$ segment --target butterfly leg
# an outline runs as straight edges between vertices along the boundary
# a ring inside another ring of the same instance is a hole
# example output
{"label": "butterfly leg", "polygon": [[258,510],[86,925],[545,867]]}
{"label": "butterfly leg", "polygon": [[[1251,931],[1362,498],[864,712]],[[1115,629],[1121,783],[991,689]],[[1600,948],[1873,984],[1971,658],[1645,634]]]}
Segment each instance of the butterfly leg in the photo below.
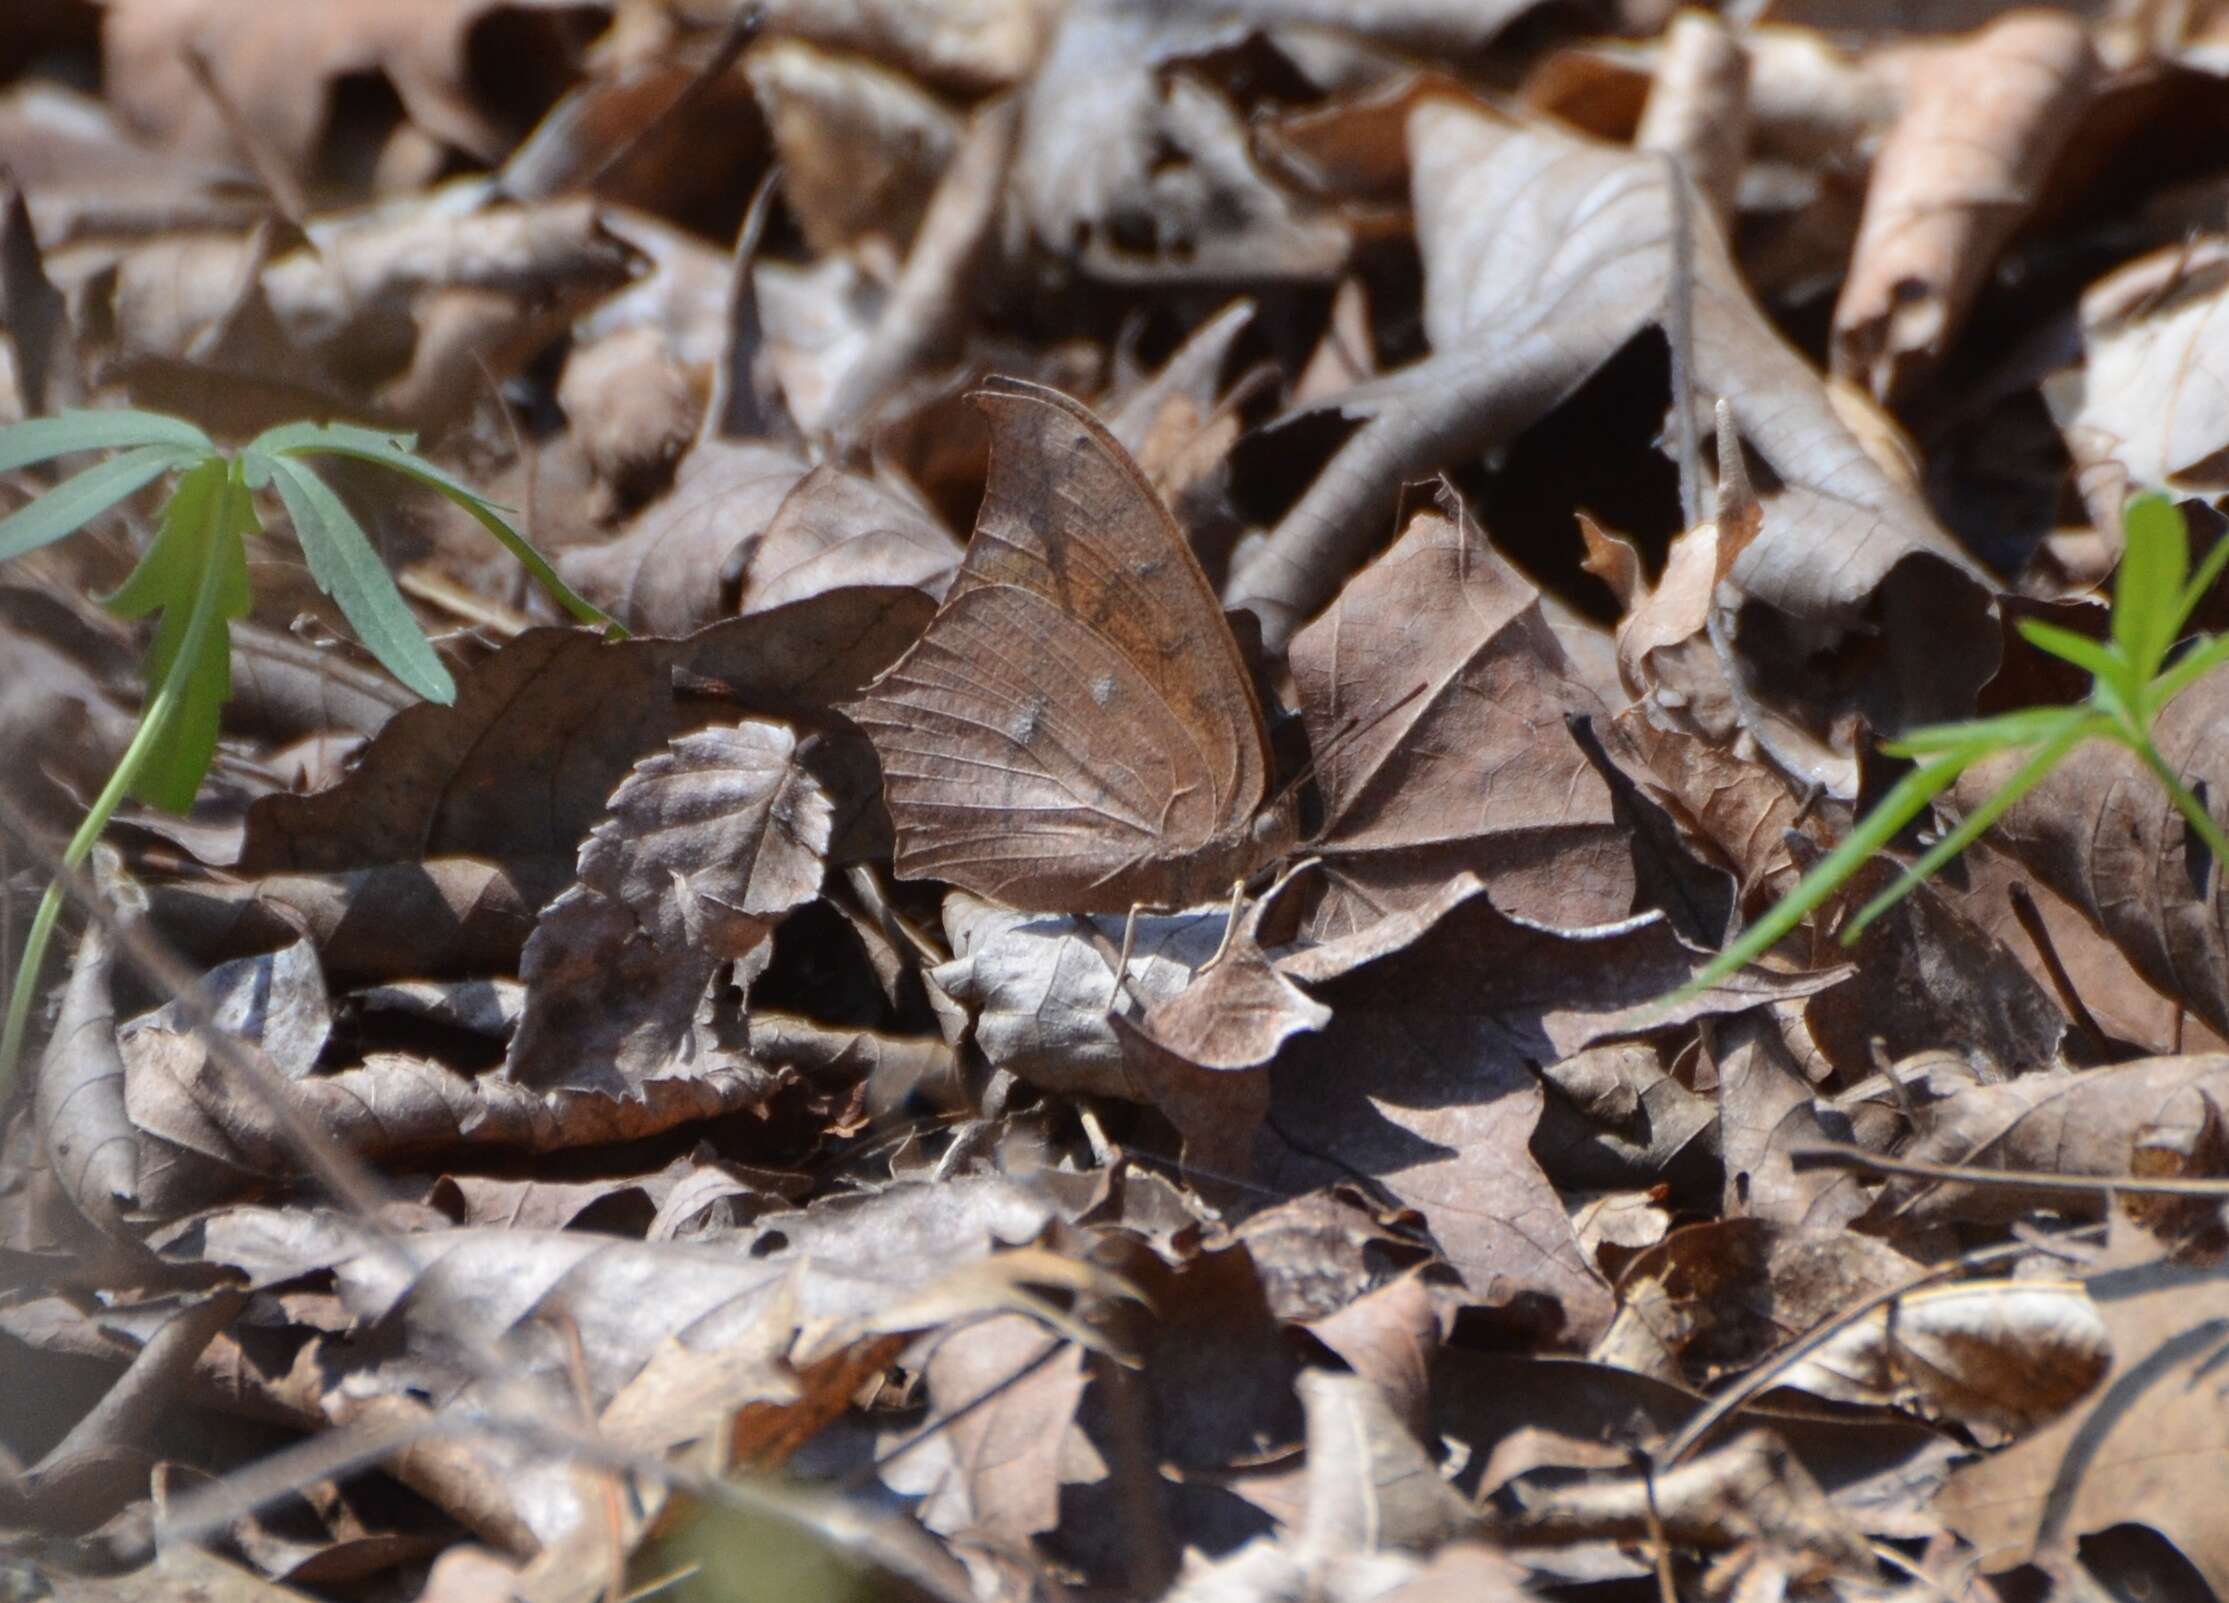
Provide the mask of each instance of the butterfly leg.
{"label": "butterfly leg", "polygon": [[1245,879],[1240,879],[1232,884],[1230,903],[1226,918],[1226,926],[1215,952],[1195,973],[1195,977],[1214,968],[1226,957],[1235,939],[1244,905]]}
{"label": "butterfly leg", "polygon": [[1137,920],[1141,913],[1164,913],[1171,910],[1160,904],[1133,902],[1125,918],[1124,931],[1118,958],[1113,969],[1113,979],[1105,1011],[1113,1012],[1128,981],[1128,965],[1133,951]]}

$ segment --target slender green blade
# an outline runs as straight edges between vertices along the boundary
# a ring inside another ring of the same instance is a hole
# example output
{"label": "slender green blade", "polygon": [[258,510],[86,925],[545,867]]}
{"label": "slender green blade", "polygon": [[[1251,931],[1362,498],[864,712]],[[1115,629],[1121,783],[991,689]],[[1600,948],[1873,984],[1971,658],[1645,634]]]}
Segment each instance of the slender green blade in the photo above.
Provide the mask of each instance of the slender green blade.
{"label": "slender green blade", "polygon": [[2229,660],[2229,634],[2199,637],[2185,656],[2153,682],[2151,689],[2152,706],[2161,710],[2198,679]]}
{"label": "slender green blade", "polygon": [[190,454],[170,445],[145,445],[81,471],[0,522],[0,561],[17,556],[70,534],[165,473],[190,462]]}
{"label": "slender green blade", "polygon": [[1882,848],[1941,791],[1949,786],[1974,759],[1961,754],[1939,759],[1906,775],[1857,825],[1849,836],[1818,862],[1769,912],[1687,983],[1664,1000],[1668,1002],[1688,999],[1731,975],[1768,952],[1810,912],[1828,899],[1869,857]]}
{"label": "slender green blade", "polygon": [[432,489],[468,513],[502,543],[556,601],[577,620],[603,629],[610,636],[625,634],[618,624],[567,586],[551,564],[503,517],[501,509],[406,448],[409,436],[391,435],[350,425],[301,425],[273,429],[257,440],[254,447],[274,456],[332,454],[377,464]]}
{"label": "slender green blade", "polygon": [[194,454],[214,454],[214,444],[204,432],[181,419],[129,409],[67,411],[58,417],[34,419],[0,428],[0,473],[74,452],[159,445]]}
{"label": "slender green blade", "polygon": [[364,644],[404,685],[423,698],[446,705],[454,701],[455,686],[362,529],[340,497],[308,465],[288,457],[265,457],[269,478],[289,514],[311,573],[321,590],[333,597]]}
{"label": "slender green blade", "polygon": [[2114,638],[2140,678],[2148,679],[2155,673],[2178,629],[2183,589],[2188,567],[2187,533],[2181,510],[2163,496],[2148,494],[2132,499],[2124,514],[2125,546],[2116,581],[2112,623]]}
{"label": "slender green blade", "polygon": [[1868,926],[1916,889],[1996,822],[2007,810],[2051,773],[2070,751],[2086,737],[2089,718],[2077,712],[2073,720],[2064,720],[2058,733],[2039,747],[2023,767],[1995,791],[1961,823],[1912,864],[1890,887],[1871,900],[1846,926],[1839,937],[1843,946],[1853,945]]}
{"label": "slender green blade", "polygon": [[2218,539],[2185,588],[2177,610],[2176,629],[2178,634],[2184,624],[2229,563],[2229,534]]}
{"label": "slender green blade", "polygon": [[2089,716],[2084,708],[2045,707],[2021,710],[1985,719],[1917,727],[1895,740],[1883,743],[1883,750],[1894,756],[1915,757],[1970,752],[1976,757],[2000,750],[2024,746],[2055,737],[2069,723]]}
{"label": "slender green blade", "polygon": [[[2037,648],[2088,671],[2097,679],[2125,690],[2135,677],[2132,663],[2121,652],[2119,640],[2112,649],[2076,632],[2036,619],[2021,619],[2016,626],[2019,634]],[[2118,616],[2116,612],[2116,635],[2118,631]]]}

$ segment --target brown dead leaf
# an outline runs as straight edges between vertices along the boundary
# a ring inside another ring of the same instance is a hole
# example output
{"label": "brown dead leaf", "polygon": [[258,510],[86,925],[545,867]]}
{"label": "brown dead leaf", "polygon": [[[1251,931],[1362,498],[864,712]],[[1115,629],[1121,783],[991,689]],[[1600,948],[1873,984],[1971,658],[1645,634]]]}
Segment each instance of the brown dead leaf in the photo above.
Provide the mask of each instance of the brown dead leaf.
{"label": "brown dead leaf", "polygon": [[2088,1291],[2110,1340],[2112,1365],[2088,1403],[2010,1449],[1959,1472],[1934,1505],[1948,1526],[1978,1546],[1983,1567],[1996,1570],[2030,1559],[2068,1558],[2076,1540],[2127,1521],[2165,1536],[2216,1592],[2229,1584],[2229,1552],[2215,1494],[2229,1451],[2229,1413],[2222,1405],[2220,1355],[2229,1330],[2229,1281],[2218,1270],[2150,1260],[2149,1245],[2129,1231],[2106,1268],[2087,1277]]}
{"label": "brown dead leaf", "polygon": [[2121,506],[2135,489],[2152,488],[2204,495],[2222,486],[2223,452],[2229,449],[2229,417],[2223,411],[2221,376],[2229,367],[2219,310],[2229,262],[2229,239],[2203,234],[2128,262],[2086,289],[2080,307],[2081,362],[2052,376],[2042,388],[2077,467],[2083,498],[2099,531],[2117,546]]}
{"label": "brown dead leaf", "polygon": [[1297,1388],[1307,1414],[1307,1505],[1301,1533],[1301,1551],[1314,1561],[1393,1549],[1429,1551],[1473,1531],[1480,1517],[1441,1476],[1435,1463],[1378,1385],[1366,1377],[1312,1369],[1298,1377]]}
{"label": "brown dead leaf", "polygon": [[[311,245],[272,256],[258,237],[191,237],[153,241],[124,252],[91,288],[101,295],[98,321],[126,361],[199,361],[206,341],[253,291],[273,335],[251,352],[260,368],[228,364],[234,374],[300,391],[305,387],[365,403],[391,387],[387,400],[424,408],[463,405],[486,390],[474,352],[502,375],[513,371],[590,304],[626,283],[635,258],[587,202],[561,201],[533,206],[495,205],[462,214],[432,203],[335,219]],[[438,391],[436,378],[459,372],[461,391]]]}
{"label": "brown dead leaf", "polygon": [[103,37],[107,89],[143,137],[229,159],[238,155],[223,118],[187,70],[187,52],[200,53],[248,126],[299,174],[310,171],[328,115],[327,94],[347,75],[376,72],[387,78],[411,120],[426,133],[486,161],[497,159],[522,128],[506,125],[491,112],[487,83],[473,83],[474,32],[498,9],[512,26],[502,57],[508,103],[554,100],[579,40],[559,0],[395,0],[375,6],[286,8],[277,12],[238,0],[121,0],[107,7]]}
{"label": "brown dead leaf", "polygon": [[[2119,746],[2092,741],[1997,822],[1997,837],[2007,852],[2091,918],[2148,983],[2204,1020],[2217,1035],[2229,1036],[2229,865],[2217,863],[2139,759]],[[2229,745],[2219,735],[2229,724],[2229,673],[2208,674],[2169,705],[2152,729],[2167,765],[2209,806],[2217,820],[2229,816]],[[1971,807],[2009,772],[2001,759],[1971,768],[1952,795]]]}
{"label": "brown dead leaf", "polygon": [[1313,919],[1315,933],[1347,930],[1430,896],[1458,870],[1475,872],[1505,911],[1539,922],[1577,928],[1611,922],[1633,907],[1632,859],[1612,821],[1609,792],[1563,727],[1567,718],[1600,714],[1543,617],[1537,591],[1496,554],[1460,504],[1454,520],[1430,512],[1417,516],[1394,548],[1346,587],[1332,608],[1293,640],[1290,662],[1319,762],[1315,778],[1326,808],[1317,846],[1332,888]]}
{"label": "brown dead leaf", "polygon": [[[762,1111],[779,1084],[774,1074],[739,1053],[692,1065],[689,1076],[647,1081],[632,1097],[617,1099],[594,1093],[535,1092],[493,1076],[472,1077],[427,1060],[380,1052],[360,1065],[285,1085],[291,1109],[339,1147],[369,1161],[392,1161],[469,1148],[530,1153],[618,1144],[738,1111]],[[144,1026],[124,1038],[126,1106],[138,1133],[143,1207],[153,1216],[166,1219],[300,1173],[300,1160],[272,1109],[236,1086],[194,1036]]]}
{"label": "brown dead leaf", "polygon": [[1662,158],[1599,148],[1548,128],[1511,125],[1466,103],[1433,97],[1409,113],[1419,240],[1426,264],[1425,324],[1439,355],[1341,397],[1336,409],[1363,422],[1226,595],[1261,612],[1269,640],[1283,640],[1335,588],[1402,481],[1506,441],[1562,399],[1670,304],[1680,213],[1686,213],[1692,247],[1694,384],[1729,403],[1740,432],[1779,476],[1759,536],[1726,560],[1728,642],[1747,692],[1799,719],[1825,744],[1848,752],[1852,715],[1885,729],[1965,712],[1996,654],[1982,621],[1989,600],[1971,565],[1908,490],[1874,464],[1836,413],[1819,378],[1770,326],[1749,297],[1704,207],[1678,206]]}
{"label": "brown dead leaf", "polygon": [[935,183],[960,143],[964,124],[947,106],[903,75],[859,58],[831,54],[795,38],[776,38],[753,49],[746,60],[750,82],[767,117],[781,164],[783,194],[815,252],[827,254],[875,236],[900,258],[909,245]]}
{"label": "brown dead leaf", "polygon": [[1062,1340],[1035,1321],[1007,1313],[955,1331],[937,1344],[925,1367],[933,1424],[943,1415],[941,1456],[915,1450],[880,1472],[893,1489],[926,1498],[921,1515],[932,1531],[1020,1543],[1057,1527],[1063,1483],[1070,1479],[1096,1480],[1105,1474],[1088,1447],[1070,1437],[1087,1381],[1083,1350],[1073,1345],[1040,1363]]}
{"label": "brown dead leaf", "polygon": [[1161,12],[1121,0],[1086,0],[1066,7],[1026,97],[1014,190],[1020,223],[1039,248],[1098,277],[1133,280],[1330,277],[1344,264],[1351,246],[1342,221],[1281,188],[1255,165],[1242,119],[1220,92],[1186,66],[1244,38],[1244,24],[1222,17]]}
{"label": "brown dead leaf", "polygon": [[2086,25],[2072,15],[2037,9],[2009,14],[1973,36],[1915,61],[1906,75],[1906,106],[1875,158],[1863,220],[1834,315],[1835,371],[1861,380],[1884,402],[1902,395],[1948,351],[2001,248],[2023,222],[2102,76]]}
{"label": "brown dead leaf", "polygon": [[[580,631],[530,630],[460,680],[456,705],[412,707],[386,724],[343,784],[308,797],[272,796],[251,812],[242,869],[332,871],[462,852],[504,861],[571,857],[632,764],[687,729],[745,710],[804,721],[862,685],[917,633],[930,605],[918,591],[848,589],[711,627],[683,640],[636,639],[608,644]],[[706,703],[676,691],[675,674],[734,696],[734,704]]]}
{"label": "brown dead leaf", "polygon": [[2026,1279],[1971,1282],[1921,1290],[1844,1327],[1782,1374],[1779,1384],[1838,1401],[1879,1404],[1913,1401],[1930,1413],[2015,1434],[2028,1434],[2073,1407],[2105,1375],[2113,1353],[2105,1321],[2080,1282]]}
{"label": "brown dead leaf", "polygon": [[472,976],[512,970],[541,905],[570,882],[571,864],[554,855],[494,864],[477,857],[438,857],[328,873],[273,873],[247,880],[190,880],[149,886],[149,926],[178,950],[206,963],[270,950],[303,935],[315,943],[326,972],[338,983]]}
{"label": "brown dead leaf", "polygon": [[753,721],[679,737],[666,752],[640,762],[612,795],[610,816],[581,845],[578,883],[546,908],[520,960],[528,998],[503,1071],[514,1081],[540,1089],[592,1090],[625,1096],[647,1079],[665,1077],[712,1044],[696,1038],[699,1010],[715,971],[751,953],[790,910],[818,895],[830,838],[832,806],[824,789],[798,762],[795,732],[779,725]]}
{"label": "brown dead leaf", "polygon": [[805,431],[850,437],[878,416],[896,392],[937,362],[955,356],[994,242],[994,229],[1002,213],[1016,148],[1020,108],[1007,97],[980,107],[930,200],[901,271],[848,357],[829,380],[825,404],[814,407],[792,390],[792,415]]}
{"label": "brown dead leaf", "polygon": [[658,331],[640,326],[620,331],[573,351],[557,394],[593,471],[621,507],[637,506],[668,486],[678,461],[701,428],[707,400],[701,386]]}
{"label": "brown dead leaf", "polygon": [[723,566],[723,590],[729,588],[725,567],[739,564],[737,612],[748,614],[768,611],[840,586],[914,587],[933,600],[942,600],[962,559],[962,547],[911,487],[901,481],[849,472],[824,462],[795,484],[760,533],[747,534]]}
{"label": "brown dead leaf", "polygon": [[808,464],[788,448],[765,443],[706,440],[687,452],[667,493],[638,514],[625,533],[603,545],[571,548],[559,561],[560,573],[585,596],[633,629],[668,635],[685,634],[733,611],[736,559],[759,537],[808,470]]}
{"label": "brown dead leaf", "polygon": [[[114,943],[105,924],[89,921],[79,942],[67,989],[37,1072],[34,1103],[40,1143],[66,1197],[97,1227],[111,1236],[122,1233],[121,1213],[137,1205],[139,1153],[125,1106],[125,1071],[116,1045],[111,987],[114,964]],[[105,851],[95,861],[109,895],[124,890],[122,917],[135,917],[144,910],[144,897],[102,872]]]}
{"label": "brown dead leaf", "polygon": [[[2187,1118],[2199,1100],[2229,1108],[2229,1056],[2194,1055],[2148,1059],[2069,1073],[2028,1074],[2001,1084],[1970,1086],[1927,1108],[1919,1138],[1904,1155],[1921,1161],[2100,1178],[2134,1173],[2137,1143],[2152,1126]],[[1969,1185],[1961,1182],[1891,1179],[1876,1205],[1878,1216],[1915,1220],[2012,1220],[2040,1208],[2092,1216],[2103,1209],[2107,1194],[2027,1191],[2016,1185]]]}

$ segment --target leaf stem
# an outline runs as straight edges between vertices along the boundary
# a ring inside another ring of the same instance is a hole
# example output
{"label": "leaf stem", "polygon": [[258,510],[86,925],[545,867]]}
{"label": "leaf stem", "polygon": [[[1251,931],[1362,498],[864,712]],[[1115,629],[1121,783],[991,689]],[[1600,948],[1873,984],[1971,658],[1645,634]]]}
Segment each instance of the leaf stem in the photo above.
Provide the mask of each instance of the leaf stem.
{"label": "leaf stem", "polygon": [[236,467],[228,474],[223,492],[211,499],[202,545],[202,572],[182,639],[162,682],[146,705],[131,741],[62,854],[62,873],[47,886],[29,927],[0,1036],[0,1100],[5,1098],[14,1077],[43,960],[64,900],[63,876],[82,865],[156,748],[186,693],[205,636],[217,610],[224,570],[220,543],[229,528],[234,496],[244,494]]}

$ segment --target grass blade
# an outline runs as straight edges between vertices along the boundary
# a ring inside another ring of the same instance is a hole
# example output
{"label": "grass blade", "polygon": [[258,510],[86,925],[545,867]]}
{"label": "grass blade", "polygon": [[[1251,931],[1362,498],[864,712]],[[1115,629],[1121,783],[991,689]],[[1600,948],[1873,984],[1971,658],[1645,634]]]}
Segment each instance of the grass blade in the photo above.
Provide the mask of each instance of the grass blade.
{"label": "grass blade", "polygon": [[[2037,648],[2084,669],[2100,680],[2124,687],[2135,678],[2130,661],[2112,649],[2076,632],[2035,619],[2020,619],[2016,625],[2019,635]],[[2116,611],[2116,638],[2120,634]]]}
{"label": "grass blade", "polygon": [[1939,759],[1906,775],[1856,827],[1848,837],[1818,862],[1770,911],[1693,978],[1666,999],[1667,1003],[1688,999],[1750,964],[1796,927],[1807,914],[1830,897],[1856,868],[1883,847],[1941,791],[1949,786],[1979,754],[1960,754]]}
{"label": "grass blade", "polygon": [[424,699],[446,705],[454,701],[455,686],[362,529],[340,497],[305,463],[282,456],[261,459],[290,517],[311,573],[321,590],[334,599],[365,646],[401,682]]}
{"label": "grass blade", "polygon": [[2124,513],[2125,549],[2116,578],[2112,622],[2114,638],[2139,678],[2148,679],[2155,674],[2180,624],[2179,612],[2188,564],[2187,533],[2181,510],[2161,495],[2146,494],[2131,500]]}
{"label": "grass blade", "polygon": [[1892,885],[1866,904],[1840,934],[1843,945],[1852,945],[1869,925],[1901,901],[1982,834],[2017,801],[2046,777],[2072,748],[2099,731],[2096,717],[2077,715],[2056,738],[2042,745],[2014,776],[1996,790],[1958,826],[1907,868]]}

